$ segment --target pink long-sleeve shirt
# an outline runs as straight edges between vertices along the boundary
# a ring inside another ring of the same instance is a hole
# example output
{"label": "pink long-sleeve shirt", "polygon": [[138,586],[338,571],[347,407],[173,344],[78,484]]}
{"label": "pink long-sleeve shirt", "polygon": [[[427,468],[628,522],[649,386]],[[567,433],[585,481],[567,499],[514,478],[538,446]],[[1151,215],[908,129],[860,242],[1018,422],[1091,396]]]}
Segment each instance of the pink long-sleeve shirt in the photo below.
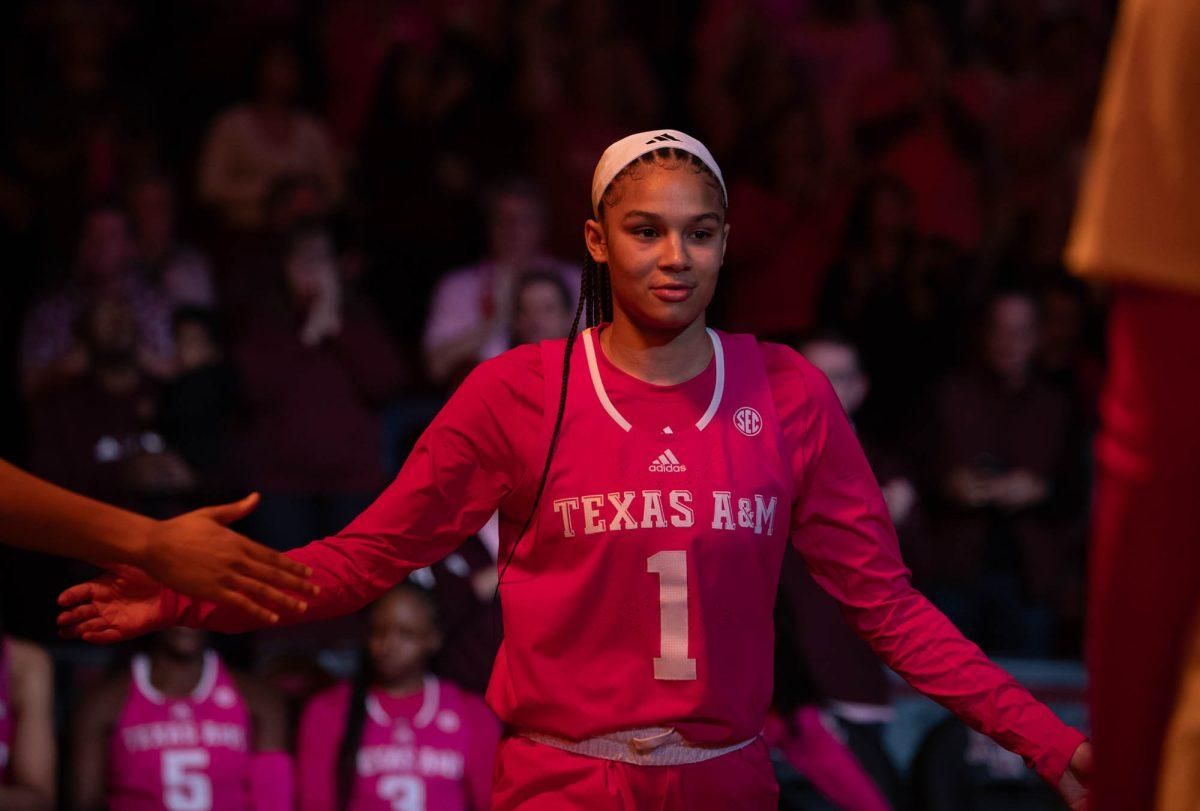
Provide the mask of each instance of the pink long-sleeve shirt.
{"label": "pink long-sleeve shirt", "polygon": [[[714,359],[705,372],[679,386],[655,386],[630,377],[607,361],[597,339],[587,358],[582,335],[573,355],[567,414],[546,492],[501,589],[507,636],[489,691],[489,703],[507,725],[575,738],[651,723],[669,723],[690,739],[717,746],[761,730],[770,692],[770,611],[785,539],[797,547],[817,583],[837,600],[850,623],[889,667],[978,730],[1018,753],[1047,781],[1057,783],[1082,739],[967,640],[911,584],[879,488],[830,385],[820,372],[788,348],[716,332]],[[376,502],[341,532],[288,554],[312,567],[320,591],[303,619],[318,619],[357,610],[407,574],[446,555],[500,508],[502,561],[524,525],[542,471],[561,378],[562,342],[515,349],[477,367],[426,431],[398,476]],[[164,619],[226,631],[250,627],[241,615],[169,594]],[[763,514],[780,503],[775,521],[755,528],[754,508]],[[739,434],[762,437],[754,452],[739,451]],[[647,484],[646,471],[682,476]],[[745,599],[730,599],[732,578],[741,582]],[[660,547],[679,551],[680,559],[653,555]],[[736,516],[720,512],[723,502],[735,505]]]}

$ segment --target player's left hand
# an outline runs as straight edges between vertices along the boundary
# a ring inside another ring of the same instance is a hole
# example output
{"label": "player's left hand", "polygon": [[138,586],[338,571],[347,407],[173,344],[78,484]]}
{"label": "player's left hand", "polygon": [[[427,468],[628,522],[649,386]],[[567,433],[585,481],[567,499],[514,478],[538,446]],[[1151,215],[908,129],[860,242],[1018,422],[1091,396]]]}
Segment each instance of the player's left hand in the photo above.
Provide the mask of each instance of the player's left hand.
{"label": "player's left hand", "polygon": [[80,638],[89,642],[106,644],[124,641],[161,628],[169,624],[163,609],[164,587],[137,567],[118,564],[109,573],[66,590],[58,597],[58,604],[63,609],[58,618],[59,633],[66,638]]}
{"label": "player's left hand", "polygon": [[1060,794],[1071,811],[1086,811],[1089,807],[1089,795],[1087,787],[1090,780],[1092,768],[1092,748],[1090,742],[1084,741],[1077,748],[1057,787]]}

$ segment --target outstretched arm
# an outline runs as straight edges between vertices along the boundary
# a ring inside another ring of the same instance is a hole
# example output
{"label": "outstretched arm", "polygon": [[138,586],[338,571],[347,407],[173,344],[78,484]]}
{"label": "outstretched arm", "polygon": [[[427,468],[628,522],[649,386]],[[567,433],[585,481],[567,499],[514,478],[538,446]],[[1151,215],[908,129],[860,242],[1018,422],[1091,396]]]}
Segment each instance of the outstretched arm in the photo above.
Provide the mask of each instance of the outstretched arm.
{"label": "outstretched arm", "polygon": [[871,470],[828,382],[817,370],[796,357],[792,383],[807,390],[792,414],[796,438],[798,487],[792,522],[793,540],[817,582],[840,603],[845,617],[882,660],[913,686],[952,711],[972,727],[1025,758],[1040,776],[1079,802],[1062,784],[1073,780],[1077,788],[1083,774],[1068,770],[1085,737],[1066,725],[1010,676],[998,668],[911,584],[885,504]]}
{"label": "outstretched arm", "polygon": [[[395,480],[369,508],[339,533],[287,553],[289,558],[311,569],[319,594],[309,598],[306,613],[281,612],[280,622],[323,619],[359,610],[414,570],[435,563],[476,531],[516,487],[528,466],[510,444],[514,421],[532,425],[536,437],[541,415],[527,413],[531,407],[541,408],[541,380],[522,382],[521,390],[537,388],[536,402],[527,398],[518,402],[505,384],[513,377],[511,362],[484,364],[468,378],[422,436]],[[188,599],[170,590],[158,589],[127,570],[70,589],[59,598],[65,609],[59,620],[65,634],[97,642],[119,641],[161,627],[180,624],[234,633],[262,626],[261,619],[238,610]]]}
{"label": "outstretched arm", "polygon": [[302,579],[309,574],[307,568],[228,529],[228,525],[252,511],[258,500],[253,495],[236,503],[197,510],[167,521],[157,521],[65,490],[0,461],[0,542],[27,549],[84,560],[109,569],[120,564],[139,567],[163,583],[182,592],[235,607],[263,622],[272,622],[278,610],[299,610],[301,601],[280,591],[285,588],[303,595],[315,590]]}

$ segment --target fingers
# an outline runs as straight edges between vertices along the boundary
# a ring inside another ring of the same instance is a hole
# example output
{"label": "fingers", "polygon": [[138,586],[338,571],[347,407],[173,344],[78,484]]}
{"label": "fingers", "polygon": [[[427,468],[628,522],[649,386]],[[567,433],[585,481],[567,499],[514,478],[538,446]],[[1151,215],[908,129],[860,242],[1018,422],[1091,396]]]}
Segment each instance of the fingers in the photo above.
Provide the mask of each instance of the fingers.
{"label": "fingers", "polygon": [[88,603],[60,613],[57,620],[58,626],[72,625],[99,618],[100,614],[99,609],[94,604]]}
{"label": "fingers", "polygon": [[275,551],[261,544],[250,541],[245,546],[247,552],[252,559],[301,577],[308,577],[312,575],[312,569],[306,565],[284,554]]}
{"label": "fingers", "polygon": [[259,494],[255,492],[236,502],[201,509],[197,512],[221,523],[227,525],[234,523],[249,514],[259,504]]}
{"label": "fingers", "polygon": [[256,621],[265,625],[275,625],[279,619],[278,614],[255,602],[241,592],[230,589],[225,589],[216,597],[218,601],[249,615]]}
{"label": "fingers", "polygon": [[69,588],[61,593],[56,601],[60,607],[67,608],[92,600],[95,594],[95,584],[91,582],[86,582]]}
{"label": "fingers", "polygon": [[[248,560],[241,568],[242,573],[253,579],[274,587],[302,593],[309,596],[314,596],[319,593],[319,588],[314,584],[304,579],[302,575],[295,574],[290,571],[284,571],[272,565],[256,560]],[[283,560],[291,560],[280,555]]]}
{"label": "fingers", "polygon": [[235,575],[232,581],[231,588],[264,608],[292,613],[299,613],[305,611],[307,607],[306,602],[245,575]]}

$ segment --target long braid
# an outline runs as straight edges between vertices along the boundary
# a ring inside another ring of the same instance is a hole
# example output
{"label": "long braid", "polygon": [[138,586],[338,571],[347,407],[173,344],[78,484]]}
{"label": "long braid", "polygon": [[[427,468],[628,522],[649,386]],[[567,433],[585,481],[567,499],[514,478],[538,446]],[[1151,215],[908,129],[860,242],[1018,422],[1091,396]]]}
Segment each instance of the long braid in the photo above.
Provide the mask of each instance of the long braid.
{"label": "long braid", "polygon": [[533,521],[547,481],[566,406],[572,349],[578,333],[581,318],[587,308],[587,327],[595,326],[596,305],[594,285],[600,270],[589,254],[585,261],[581,278],[581,288],[576,312],[565,344],[562,381],[558,408],[553,431],[548,448],[545,463],[530,511],[499,572],[497,589],[514,556],[518,545],[528,531]]}
{"label": "long braid", "polygon": [[372,668],[369,655],[364,647],[358,670],[352,680],[345,729],[339,745],[335,774],[339,811],[346,811],[350,801],[357,775],[357,759],[363,736],[367,714],[366,703],[368,692],[373,679]]}

